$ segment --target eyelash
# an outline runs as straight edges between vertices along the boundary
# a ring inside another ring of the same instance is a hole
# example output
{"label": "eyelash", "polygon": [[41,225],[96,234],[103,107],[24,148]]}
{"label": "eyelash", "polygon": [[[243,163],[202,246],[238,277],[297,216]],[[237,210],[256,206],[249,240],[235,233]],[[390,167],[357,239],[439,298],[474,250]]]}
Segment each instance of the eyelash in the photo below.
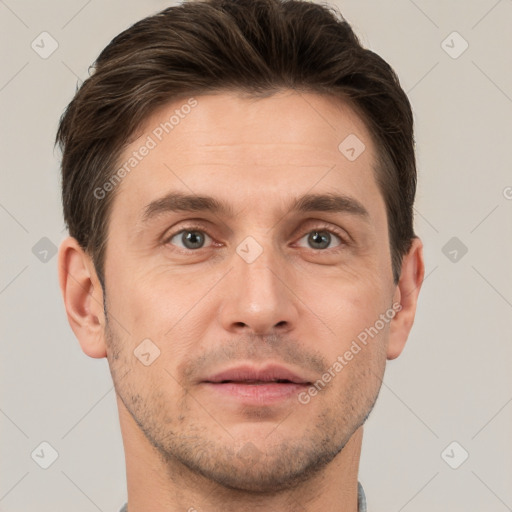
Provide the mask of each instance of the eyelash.
{"label": "eyelash", "polygon": [[[325,231],[335,235],[339,238],[341,242],[339,246],[329,249],[310,249],[311,251],[320,252],[327,252],[336,253],[342,250],[348,244],[347,237],[343,232],[334,228],[327,224],[320,224],[305,232],[302,235],[299,239],[301,239],[306,235],[316,231]],[[189,225],[187,226],[180,227],[180,229],[165,237],[163,241],[164,245],[170,244],[170,240],[180,233],[198,231],[207,235],[213,240],[215,239],[209,234],[207,229],[203,226],[197,225]],[[182,253],[199,252],[206,247],[202,247],[198,249],[188,249],[178,248],[177,250]]]}

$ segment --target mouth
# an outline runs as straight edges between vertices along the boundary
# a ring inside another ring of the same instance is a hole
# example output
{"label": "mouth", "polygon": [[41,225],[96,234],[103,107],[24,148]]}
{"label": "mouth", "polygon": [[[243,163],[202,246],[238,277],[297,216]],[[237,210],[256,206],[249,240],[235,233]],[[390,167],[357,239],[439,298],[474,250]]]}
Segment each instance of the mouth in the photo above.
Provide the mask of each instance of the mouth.
{"label": "mouth", "polygon": [[262,368],[257,368],[253,366],[246,365],[228,369],[207,377],[201,382],[211,391],[244,403],[244,405],[266,405],[294,397],[312,383],[309,379],[285,367],[277,365],[268,365]]}
{"label": "mouth", "polygon": [[210,382],[213,383],[223,384],[228,383],[233,383],[253,385],[263,385],[271,383],[293,383],[295,382],[285,379],[279,379],[275,380],[223,380],[219,382]]}
{"label": "mouth", "polygon": [[277,365],[268,365],[262,368],[257,368],[253,366],[246,365],[228,369],[217,373],[204,379],[204,382],[216,384],[234,383],[257,384],[280,383],[289,383],[307,385],[312,384],[308,379],[301,376],[297,373],[285,367]]}

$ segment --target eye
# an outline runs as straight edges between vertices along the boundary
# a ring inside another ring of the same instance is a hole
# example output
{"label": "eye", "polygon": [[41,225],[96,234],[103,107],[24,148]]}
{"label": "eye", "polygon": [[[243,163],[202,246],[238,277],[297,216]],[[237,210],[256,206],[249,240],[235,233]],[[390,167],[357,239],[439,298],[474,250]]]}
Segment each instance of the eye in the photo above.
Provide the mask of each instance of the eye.
{"label": "eye", "polygon": [[[166,242],[177,246],[187,250],[193,250],[202,249],[207,239],[212,240],[210,236],[203,230],[197,227],[191,227],[193,226],[184,228],[167,238]],[[183,244],[180,247],[179,243]]]}
{"label": "eye", "polygon": [[[299,240],[299,242],[305,238],[308,245],[309,243],[309,248],[316,250],[334,249],[344,245],[344,241],[342,237],[330,229],[317,228],[307,233]],[[338,243],[337,246],[333,247],[328,247],[337,239]]]}

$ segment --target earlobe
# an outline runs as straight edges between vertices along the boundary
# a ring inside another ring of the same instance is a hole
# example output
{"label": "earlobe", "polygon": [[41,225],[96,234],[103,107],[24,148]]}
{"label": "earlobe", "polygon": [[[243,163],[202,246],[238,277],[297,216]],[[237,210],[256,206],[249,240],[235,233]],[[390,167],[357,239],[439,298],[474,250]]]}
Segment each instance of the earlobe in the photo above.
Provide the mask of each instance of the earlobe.
{"label": "earlobe", "polygon": [[400,303],[401,307],[391,322],[390,326],[389,341],[387,349],[387,358],[391,360],[399,356],[405,345],[414,321],[418,297],[424,277],[423,243],[417,237],[413,239],[411,247],[408,253],[403,257],[400,278],[394,296],[394,303]]}
{"label": "earlobe", "polygon": [[82,348],[83,352],[89,356],[95,358],[106,357],[106,348],[104,336],[104,329],[105,321],[103,309],[103,292],[95,271],[91,258],[87,255],[79,245],[76,239],[68,236],[62,243],[59,249],[58,262],[60,286],[69,323]]}

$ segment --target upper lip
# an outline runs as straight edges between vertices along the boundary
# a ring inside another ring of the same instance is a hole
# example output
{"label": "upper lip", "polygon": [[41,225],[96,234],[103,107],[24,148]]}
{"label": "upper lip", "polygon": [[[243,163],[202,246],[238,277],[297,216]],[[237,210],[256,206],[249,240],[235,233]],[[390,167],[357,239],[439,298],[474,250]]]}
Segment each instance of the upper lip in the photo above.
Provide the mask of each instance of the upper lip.
{"label": "upper lip", "polygon": [[241,382],[248,381],[268,382],[285,381],[300,384],[310,384],[311,382],[289,369],[283,366],[270,364],[260,368],[250,365],[243,365],[227,369],[207,377],[203,382],[220,383],[227,381]]}

